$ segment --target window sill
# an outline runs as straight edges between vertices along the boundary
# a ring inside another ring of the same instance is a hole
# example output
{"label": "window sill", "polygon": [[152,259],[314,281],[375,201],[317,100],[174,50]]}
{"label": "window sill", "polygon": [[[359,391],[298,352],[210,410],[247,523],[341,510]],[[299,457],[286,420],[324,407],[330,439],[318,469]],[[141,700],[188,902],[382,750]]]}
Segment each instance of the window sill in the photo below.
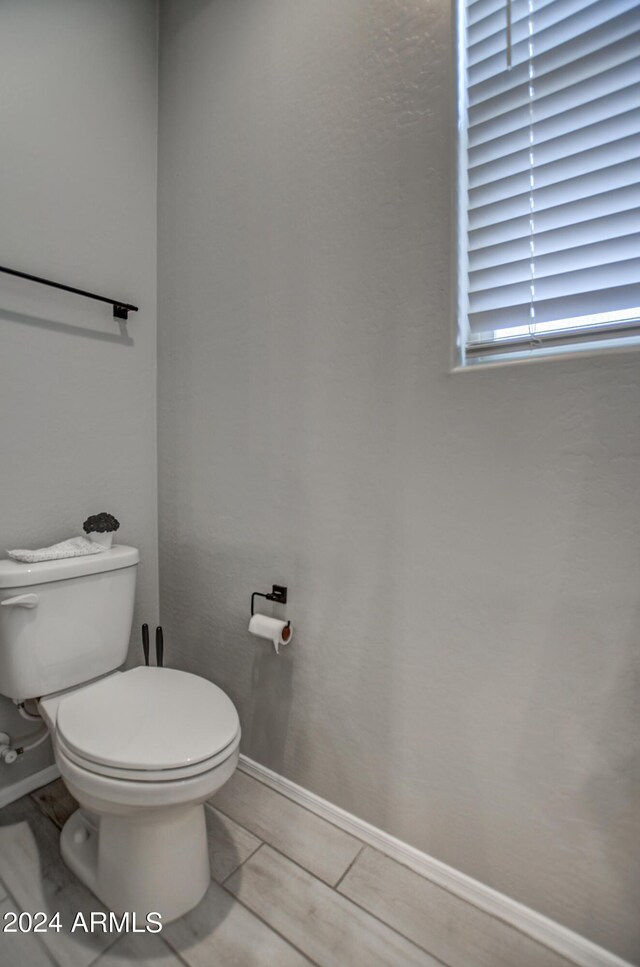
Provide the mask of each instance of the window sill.
{"label": "window sill", "polygon": [[566,360],[581,357],[598,357],[629,352],[636,352],[640,347],[640,334],[613,339],[552,346],[498,353],[487,352],[482,355],[476,355],[463,362],[457,361],[449,371],[453,374],[463,373],[552,360]]}

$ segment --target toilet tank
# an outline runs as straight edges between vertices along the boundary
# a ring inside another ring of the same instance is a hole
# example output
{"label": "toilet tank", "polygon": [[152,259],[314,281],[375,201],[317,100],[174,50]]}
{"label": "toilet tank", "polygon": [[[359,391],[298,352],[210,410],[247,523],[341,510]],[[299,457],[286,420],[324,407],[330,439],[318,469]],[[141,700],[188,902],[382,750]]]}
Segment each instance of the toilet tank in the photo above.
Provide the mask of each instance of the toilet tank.
{"label": "toilet tank", "polygon": [[132,623],[137,568],[139,554],[136,548],[118,545],[99,554],[31,564],[0,559],[0,694],[16,699],[38,698],[89,680],[116,669],[126,658]]}

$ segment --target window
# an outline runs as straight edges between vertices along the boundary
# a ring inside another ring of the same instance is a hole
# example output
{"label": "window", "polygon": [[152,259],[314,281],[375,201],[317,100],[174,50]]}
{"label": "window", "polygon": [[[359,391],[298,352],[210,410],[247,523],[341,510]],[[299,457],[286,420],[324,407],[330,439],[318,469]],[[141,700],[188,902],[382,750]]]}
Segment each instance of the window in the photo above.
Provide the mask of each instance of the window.
{"label": "window", "polygon": [[624,345],[640,341],[640,0],[458,0],[458,295],[459,347],[462,364],[489,361],[505,355],[520,357],[558,352],[562,348],[592,348],[595,344]]}

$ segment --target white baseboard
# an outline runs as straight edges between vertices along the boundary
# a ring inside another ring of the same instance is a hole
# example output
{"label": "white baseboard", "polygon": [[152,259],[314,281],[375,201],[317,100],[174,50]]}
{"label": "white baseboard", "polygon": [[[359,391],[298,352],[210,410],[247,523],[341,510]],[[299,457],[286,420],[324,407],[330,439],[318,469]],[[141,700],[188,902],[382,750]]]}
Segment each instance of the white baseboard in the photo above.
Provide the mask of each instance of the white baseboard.
{"label": "white baseboard", "polygon": [[9,785],[4,788],[0,789],[0,808],[20,798],[38,788],[54,780],[60,776],[59,768],[54,764],[35,773]]}
{"label": "white baseboard", "polygon": [[239,769],[293,801],[423,876],[432,882],[476,907],[505,922],[580,967],[634,967],[630,963],[563,926],[501,893],[407,844],[351,814],[245,756],[240,754]]}

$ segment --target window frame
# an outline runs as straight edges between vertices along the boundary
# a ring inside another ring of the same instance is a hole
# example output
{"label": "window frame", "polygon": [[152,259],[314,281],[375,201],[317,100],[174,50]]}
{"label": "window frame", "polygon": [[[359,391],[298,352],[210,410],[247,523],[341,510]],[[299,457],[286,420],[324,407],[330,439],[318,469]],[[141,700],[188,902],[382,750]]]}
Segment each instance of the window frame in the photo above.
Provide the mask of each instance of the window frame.
{"label": "window frame", "polygon": [[562,332],[554,332],[538,337],[535,346],[527,335],[496,340],[495,346],[487,345],[469,351],[467,307],[468,263],[468,220],[466,198],[468,190],[467,156],[468,148],[467,129],[468,103],[466,79],[466,0],[451,0],[453,51],[453,92],[452,107],[455,127],[454,150],[454,175],[452,189],[452,206],[454,221],[452,248],[453,272],[452,312],[453,316],[453,351],[452,372],[459,372],[482,368],[583,355],[588,356],[626,352],[640,349],[640,314],[630,321],[607,324],[594,324],[592,330],[583,328]]}

